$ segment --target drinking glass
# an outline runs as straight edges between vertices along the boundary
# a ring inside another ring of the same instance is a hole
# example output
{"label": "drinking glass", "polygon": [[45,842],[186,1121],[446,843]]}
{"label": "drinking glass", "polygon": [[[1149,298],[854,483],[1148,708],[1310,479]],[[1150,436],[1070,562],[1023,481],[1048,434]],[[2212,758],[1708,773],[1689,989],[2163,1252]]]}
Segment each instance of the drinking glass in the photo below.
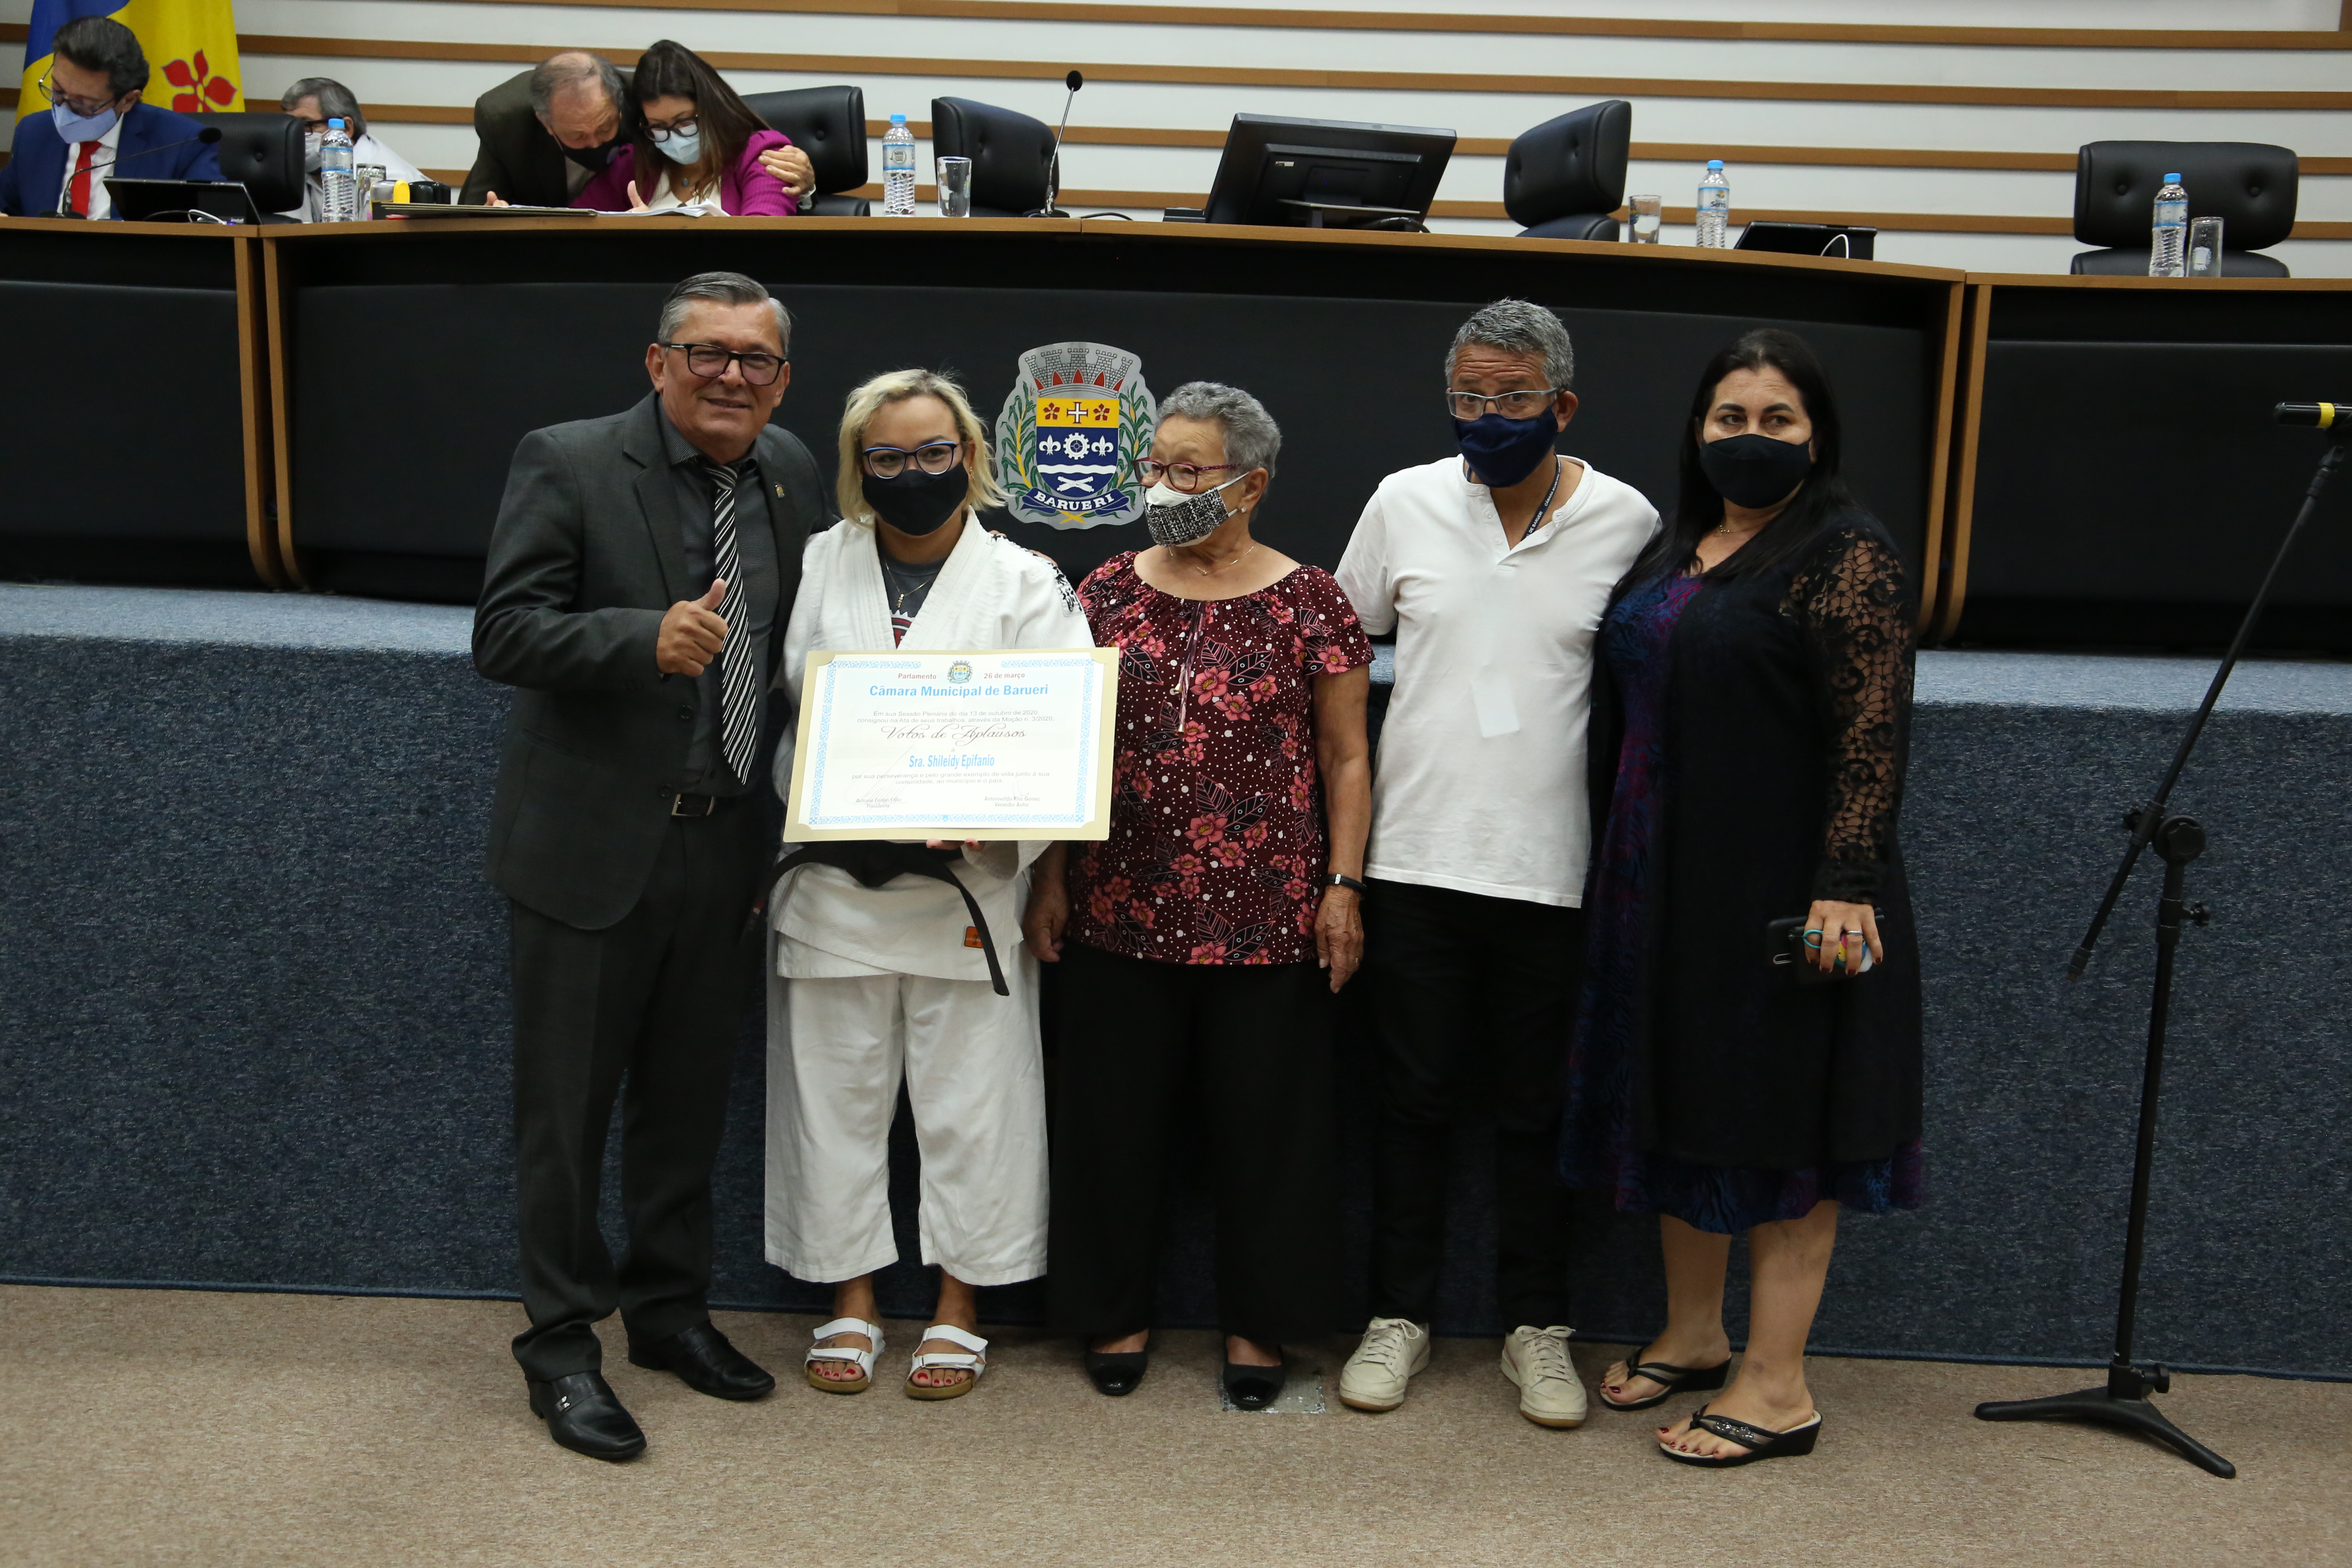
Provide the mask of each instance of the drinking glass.
{"label": "drinking glass", "polygon": [[942,217],[967,217],[971,216],[972,161],[969,157],[943,156],[935,160],[939,212]]}
{"label": "drinking glass", "polygon": [[1633,244],[1661,244],[1662,220],[1662,198],[1655,195],[1637,195],[1631,197]]}
{"label": "drinking glass", "polygon": [[2223,275],[2223,244],[2224,220],[2218,216],[2197,217],[2190,226],[2186,275],[2189,277],[2218,277]]}

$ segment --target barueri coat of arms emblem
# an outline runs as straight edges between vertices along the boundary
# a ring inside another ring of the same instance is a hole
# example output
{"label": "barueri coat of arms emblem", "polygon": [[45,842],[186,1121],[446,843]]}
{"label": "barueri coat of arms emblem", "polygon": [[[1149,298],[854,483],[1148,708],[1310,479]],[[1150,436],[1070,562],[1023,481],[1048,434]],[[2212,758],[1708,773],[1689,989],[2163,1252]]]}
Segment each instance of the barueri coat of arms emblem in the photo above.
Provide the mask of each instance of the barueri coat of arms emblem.
{"label": "barueri coat of arms emblem", "polygon": [[995,431],[997,468],[1014,519],[1067,530],[1128,522],[1140,515],[1144,504],[1137,464],[1147,454],[1156,422],[1156,405],[1140,373],[1140,356],[1118,348],[1085,342],[1035,347],[1019,356],[1019,378],[1000,416]]}

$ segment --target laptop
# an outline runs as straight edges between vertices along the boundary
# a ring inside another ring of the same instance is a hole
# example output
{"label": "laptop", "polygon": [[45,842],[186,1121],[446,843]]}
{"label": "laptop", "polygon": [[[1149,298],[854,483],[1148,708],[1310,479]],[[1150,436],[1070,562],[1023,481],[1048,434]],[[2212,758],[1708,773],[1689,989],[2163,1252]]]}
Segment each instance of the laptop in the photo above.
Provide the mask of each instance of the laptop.
{"label": "laptop", "polygon": [[109,193],[115,216],[126,221],[259,223],[263,220],[246,185],[240,182],[106,177],[102,182]]}

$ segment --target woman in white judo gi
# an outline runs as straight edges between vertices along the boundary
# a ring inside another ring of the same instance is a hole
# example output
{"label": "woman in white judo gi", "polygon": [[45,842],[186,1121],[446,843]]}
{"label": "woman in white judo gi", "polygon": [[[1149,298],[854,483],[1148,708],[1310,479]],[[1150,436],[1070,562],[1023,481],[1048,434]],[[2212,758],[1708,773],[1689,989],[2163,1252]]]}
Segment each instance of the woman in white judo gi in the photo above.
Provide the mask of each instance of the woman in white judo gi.
{"label": "woman in white judo gi", "polygon": [[[967,1394],[985,1369],[986,1341],[978,1336],[974,1289],[1040,1277],[1046,1261],[1047,1155],[1034,962],[1023,949],[1020,921],[1029,866],[1046,842],[919,846],[813,845],[770,900],[775,961],[770,979],[766,1243],[768,1260],[803,1279],[835,1284],[835,1319],[819,1329],[806,1363],[810,1384],[834,1393],[863,1392],[884,1347],[870,1275],[897,1259],[888,1205],[887,1139],[903,1077],[921,1159],[919,1227],[923,1262],[941,1270],[936,1320],[916,1350],[905,1390],[934,1400]],[[1047,559],[987,531],[973,512],[1001,500],[979,422],[955,383],[924,370],[878,375],[852,393],[841,425],[838,495],[845,521],[810,539],[783,650],[786,693],[797,710],[809,652],[1092,647],[1089,626],[1067,583]],[[792,727],[774,765],[779,794],[790,790]],[[1003,994],[992,981],[992,957],[1001,962]]]}

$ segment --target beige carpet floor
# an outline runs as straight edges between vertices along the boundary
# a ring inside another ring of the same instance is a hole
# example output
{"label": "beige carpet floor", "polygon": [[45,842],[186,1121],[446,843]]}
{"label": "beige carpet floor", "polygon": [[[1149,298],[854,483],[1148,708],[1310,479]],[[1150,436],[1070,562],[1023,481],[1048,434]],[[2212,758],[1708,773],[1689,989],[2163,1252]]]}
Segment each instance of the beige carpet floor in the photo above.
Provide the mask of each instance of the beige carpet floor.
{"label": "beige carpet floor", "polygon": [[[1006,1563],[1193,1568],[1244,1564],[1473,1564],[1910,1568],[1927,1564],[2201,1565],[2352,1563],[2352,1384],[2181,1377],[2163,1407],[2242,1468],[2224,1482],[2129,1438],[2079,1427],[1984,1425],[1969,1415],[1976,1399],[2054,1393],[2092,1380],[2081,1372],[1823,1359],[1810,1373],[1827,1424],[1816,1456],[1710,1474],[1666,1463],[1650,1447],[1651,1417],[1598,1415],[1580,1431],[1542,1431],[1518,1417],[1488,1341],[1444,1341],[1405,1408],[1385,1415],[1238,1414],[1218,1408],[1212,1335],[1165,1334],[1146,1384],[1124,1402],[1093,1394],[1069,1346],[1030,1331],[1002,1331],[985,1385],[958,1402],[918,1404],[886,1387],[852,1398],[808,1391],[795,1375],[812,1319],[723,1314],[735,1342],[782,1376],[775,1396],[747,1406],[709,1400],[612,1355],[607,1375],[649,1432],[649,1454],[618,1468],[559,1451],[529,1415],[505,1343],[520,1315],[507,1303],[3,1287],[0,1300],[0,1563],[10,1564],[823,1565]],[[1588,1382],[1617,1352],[1598,1343],[1578,1348]],[[1306,1347],[1336,1395],[1335,1347]],[[916,1326],[891,1325],[896,1363]]]}

